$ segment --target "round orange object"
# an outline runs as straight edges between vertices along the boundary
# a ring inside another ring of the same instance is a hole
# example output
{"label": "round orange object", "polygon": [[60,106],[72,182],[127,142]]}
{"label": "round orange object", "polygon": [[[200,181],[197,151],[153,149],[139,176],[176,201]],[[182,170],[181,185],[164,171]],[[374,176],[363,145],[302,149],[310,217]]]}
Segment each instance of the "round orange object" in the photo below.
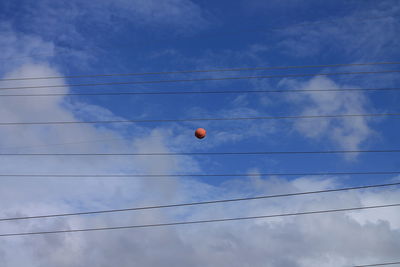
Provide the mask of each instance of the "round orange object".
{"label": "round orange object", "polygon": [[195,132],[195,136],[199,139],[203,139],[206,135],[206,130],[202,128],[198,128]]}

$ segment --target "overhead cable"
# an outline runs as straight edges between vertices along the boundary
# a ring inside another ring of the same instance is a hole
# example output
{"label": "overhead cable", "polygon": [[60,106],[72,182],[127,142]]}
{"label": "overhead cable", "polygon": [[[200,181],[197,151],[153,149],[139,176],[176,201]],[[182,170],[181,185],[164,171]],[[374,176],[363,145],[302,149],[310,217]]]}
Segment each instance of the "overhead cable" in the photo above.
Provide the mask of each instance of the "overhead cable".
{"label": "overhead cable", "polygon": [[400,64],[400,62],[371,62],[367,63],[333,64],[311,65],[289,66],[282,66],[260,67],[250,67],[228,68],[219,69],[193,70],[164,71],[152,72],[145,72],[123,73],[94,74],[78,75],[54,76],[30,77],[6,78],[0,79],[0,81],[9,81],[32,80],[61,79],[86,78],[107,77],[130,76],[160,75],[175,74],[204,73],[223,72],[251,71],[268,70],[296,69],[315,68],[329,68],[342,67],[363,66],[386,65],[396,65]]}
{"label": "overhead cable", "polygon": [[28,232],[8,233],[0,234],[0,237],[26,236],[35,235],[56,234],[67,233],[88,232],[95,231],[118,230],[128,229],[149,228],[160,227],[173,226],[195,224],[215,223],[220,222],[237,221],[273,218],[295,216],[318,214],[341,212],[361,210],[384,208],[395,207],[399,207],[400,203],[395,203],[397,204],[392,204],[369,206],[346,208],[323,210],[310,211],[300,212],[286,213],[266,215],[243,217],[228,218],[214,219],[204,220],[186,221],[165,223],[143,224],[123,226],[107,227],[92,228],[76,229],[60,230],[46,231]]}
{"label": "overhead cable", "polygon": [[0,94],[0,97],[48,97],[71,96],[114,96],[137,95],[181,95],[204,94],[241,94],[264,93],[289,93],[314,92],[318,93],[329,92],[358,92],[362,91],[367,92],[382,92],[399,91],[400,88],[341,88],[339,89],[306,89],[290,90],[292,89],[284,90],[226,90],[204,91],[160,91],[146,92],[142,91],[138,92],[112,92],[90,93],[61,93],[39,94]]}
{"label": "overhead cable", "polygon": [[312,77],[323,76],[346,75],[359,75],[382,74],[389,74],[400,73],[400,70],[386,70],[384,71],[376,71],[354,72],[347,72],[325,73],[301,74],[291,74],[273,75],[251,76],[230,77],[210,78],[186,79],[164,80],[139,81],[117,82],[94,83],[74,84],[43,85],[35,86],[6,87],[1,87],[0,90],[7,90],[30,89],[55,88],[78,87],[93,87],[98,86],[121,85],[144,84],[156,84],[169,83],[192,82],[219,81],[228,80],[243,80],[260,79],[283,78],[291,78]]}
{"label": "overhead cable", "polygon": [[28,174],[30,173],[20,174],[11,173],[9,174],[0,174],[0,177],[33,177],[46,178],[50,177],[65,178],[103,178],[112,177],[119,178],[142,177],[146,178],[157,177],[247,177],[245,176],[252,177],[279,176],[306,176],[343,175],[383,175],[400,174],[400,171],[371,171],[367,172],[311,172],[289,173],[246,173],[236,174],[232,173],[230,174],[224,173],[220,174],[216,173],[212,174],[195,174],[191,173],[185,174],[95,174],[56,174],[58,173],[51,174],[47,173],[41,174]]}
{"label": "overhead cable", "polygon": [[178,119],[147,119],[141,120],[137,119],[129,120],[107,120],[85,121],[50,121],[22,122],[0,122],[0,126],[19,125],[52,125],[75,124],[102,124],[125,123],[150,123],[173,122],[184,122],[207,121],[230,121],[253,120],[267,120],[290,119],[303,119],[326,118],[340,118],[363,117],[385,117],[400,116],[400,113],[376,113],[372,114],[346,114],[324,115],[310,115],[288,116],[269,116],[247,117],[206,118],[200,118]]}
{"label": "overhead cable", "polygon": [[0,221],[14,221],[19,220],[38,219],[60,217],[75,216],[88,215],[99,214],[112,213],[133,211],[142,210],[157,209],[168,208],[181,207],[203,205],[245,201],[267,199],[274,198],[287,197],[317,194],[356,190],[375,188],[389,187],[396,186],[400,185],[400,181],[395,183],[379,184],[362,186],[333,189],[312,191],[302,192],[260,196],[229,199],[196,202],[164,205],[150,206],[138,207],[119,209],[113,209],[81,212],[69,213],[50,214],[44,215],[34,215],[30,216],[18,217],[0,218]]}
{"label": "overhead cable", "polygon": [[268,155],[303,154],[337,154],[360,153],[400,153],[400,149],[386,150],[339,150],[317,151],[257,151],[235,152],[173,152],[169,153],[169,152],[163,153],[165,152],[156,153],[158,152],[148,153],[0,153],[0,157],[9,156],[182,156],[189,155],[187,156],[204,155]]}
{"label": "overhead cable", "polygon": [[395,265],[396,265],[400,264],[400,260],[399,262],[382,263],[375,264],[361,265],[357,265],[352,267],[365,267],[380,266]]}

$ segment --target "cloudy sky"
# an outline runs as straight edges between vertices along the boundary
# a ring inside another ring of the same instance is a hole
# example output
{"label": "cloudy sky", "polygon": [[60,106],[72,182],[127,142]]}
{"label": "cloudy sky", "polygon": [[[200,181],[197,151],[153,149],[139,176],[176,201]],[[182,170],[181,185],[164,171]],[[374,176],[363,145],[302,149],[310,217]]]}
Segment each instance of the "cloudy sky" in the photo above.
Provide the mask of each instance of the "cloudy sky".
{"label": "cloudy sky", "polygon": [[[397,88],[400,82],[398,74],[322,76],[297,78],[263,79],[78,87],[73,84],[186,79],[337,72],[356,72],[398,70],[398,65],[355,66],[349,67],[155,75],[12,81],[3,79],[112,73],[161,72],[169,71],[372,62],[397,62],[400,56],[400,3],[394,0],[364,1],[271,0],[267,1],[124,0],[106,1],[1,0],[0,5],[0,88],[51,85],[64,87],[1,90],[0,94],[61,94],[56,96],[0,96],[0,122],[24,122],[194,118],[387,113],[399,112],[399,94],[395,91],[377,91],[228,94],[88,96],[64,96],[70,93],[248,90],[314,90],[364,88]],[[0,265],[5,267],[162,266],[180,266],[342,267],[400,260],[400,208],[392,208],[270,219],[125,230],[12,237],[0,237]],[[56,157],[0,156],[0,218],[169,204],[327,189],[400,181],[399,175],[281,176],[224,177],[100,178],[14,177],[6,175],[17,174],[215,174],[399,171],[400,157],[395,153],[356,153],[351,154],[298,155],[162,156]],[[354,150],[398,149],[400,128],[397,117],[359,118],[250,121],[110,124],[24,125],[0,125],[0,153],[114,153]],[[400,203],[400,187],[388,187],[378,189],[260,200],[244,202],[97,215],[0,222],[0,234],[119,226],[227,218]],[[198,127],[206,128],[209,136],[201,141],[194,138],[193,131]]]}

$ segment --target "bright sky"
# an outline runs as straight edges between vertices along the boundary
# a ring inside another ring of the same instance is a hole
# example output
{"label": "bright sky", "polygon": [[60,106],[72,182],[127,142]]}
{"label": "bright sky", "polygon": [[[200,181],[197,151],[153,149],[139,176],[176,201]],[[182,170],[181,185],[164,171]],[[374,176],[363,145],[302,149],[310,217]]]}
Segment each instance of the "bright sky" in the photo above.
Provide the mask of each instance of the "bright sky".
{"label": "bright sky", "polygon": [[[2,0],[0,4],[0,75],[3,80],[10,78],[242,68],[342,64],[400,61],[400,3],[394,0],[364,1],[271,0],[267,1],[121,0],[105,1]],[[385,209],[273,219],[129,230],[14,237],[0,237],[0,263],[5,267],[30,266],[36,267],[65,266],[197,266],[335,267],[398,261],[400,248],[400,208]],[[175,156],[43,157],[0,156],[0,218],[169,204],[326,189],[395,182],[400,180],[399,175],[286,176],[250,177],[95,178],[11,177],[6,174],[166,174],[362,172],[399,171],[400,159],[398,153],[353,153],[355,154]],[[399,117],[375,117],[232,121],[174,122],[163,123],[34,125],[0,126],[0,153],[137,153],[363,150],[384,150],[399,149]],[[0,122],[176,119],[239,117],[399,113],[400,94],[397,90],[380,91],[157,95],[0,97]],[[294,69],[256,70],[223,72],[12,81],[0,81],[0,88],[49,85],[66,85],[65,87],[2,90],[1,94],[18,94],[251,90],[316,90],[362,88],[397,88],[400,82],[398,73],[189,82],[76,87],[75,84],[217,78],[230,77],[400,70],[400,65],[375,65]],[[0,223],[0,234],[213,219],[400,203],[400,187],[193,207]],[[207,138],[198,141],[193,134],[197,127],[207,128]]]}

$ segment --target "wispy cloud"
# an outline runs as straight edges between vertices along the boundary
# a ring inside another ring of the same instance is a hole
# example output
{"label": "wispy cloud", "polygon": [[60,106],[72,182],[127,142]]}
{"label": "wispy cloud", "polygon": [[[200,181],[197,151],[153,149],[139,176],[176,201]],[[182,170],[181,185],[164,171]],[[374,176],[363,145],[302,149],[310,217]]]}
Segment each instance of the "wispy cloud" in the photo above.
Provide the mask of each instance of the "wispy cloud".
{"label": "wispy cloud", "polygon": [[367,61],[385,58],[389,58],[395,55],[400,41],[396,38],[399,34],[399,22],[397,15],[400,7],[396,2],[390,1],[391,5],[387,5],[388,2],[382,1],[375,9],[353,13],[341,18],[328,18],[308,24],[289,28],[283,31],[279,31],[279,35],[283,37],[277,46],[282,52],[295,57],[303,58],[312,57],[326,58],[335,53],[339,58],[344,57],[348,59],[362,61]]}
{"label": "wispy cloud", "polygon": [[[326,143],[326,138],[343,149],[354,150],[360,149],[361,145],[371,137],[374,136],[374,131],[371,127],[368,118],[355,118],[337,119],[315,120],[299,120],[294,123],[294,128],[300,133],[309,138],[318,140],[322,142]],[[339,114],[363,114],[370,113],[373,108],[369,105],[369,101],[362,93],[324,92],[307,92],[302,94],[290,95],[287,100],[294,105],[301,115],[316,115]],[[314,78],[307,82],[301,83],[291,80],[282,81],[281,85],[290,89],[319,90],[346,88],[351,86],[340,86],[330,79],[318,77]]]}
{"label": "wispy cloud", "polygon": [[[396,258],[400,249],[400,218],[396,208],[377,210],[228,223],[72,234],[9,238],[0,238],[0,262],[6,267],[29,266],[49,267],[119,266],[211,266],[326,267],[349,266],[366,262],[381,262]],[[0,4],[6,13],[21,5],[18,16],[9,15],[1,29],[0,46],[4,57],[21,57],[0,66],[2,77],[63,76],[63,68],[84,69],[94,61],[98,38],[118,31],[135,39],[136,29],[153,34],[188,34],[208,26],[207,12],[192,0],[165,0],[71,1],[64,3],[47,0],[33,1],[18,0]],[[62,179],[37,177],[18,178],[2,177],[0,189],[0,217],[132,207],[314,190],[329,189],[347,185],[337,177],[262,177],[216,180],[193,179],[189,177],[173,178],[90,178]],[[18,126],[0,127],[0,150],[8,152],[67,153],[104,152],[136,152],[140,153],[206,151],[223,148],[227,150],[267,150],[281,145],[288,124],[269,121],[256,122],[141,124],[117,125]],[[107,100],[107,107],[83,98],[48,97],[38,98],[0,98],[0,121],[15,122],[64,120],[69,121],[145,118],[158,114],[167,116],[165,104],[177,110],[174,115],[190,118],[207,117],[263,116],[271,114],[305,114],[371,113],[374,109],[366,95],[359,93],[333,93],[306,93],[275,97],[268,95],[232,95],[222,99],[193,97],[193,107],[181,100],[158,100],[155,107],[146,102],[146,108],[127,107],[128,112],[118,112],[120,103]],[[398,188],[367,190],[196,207],[133,212],[114,214],[12,222],[1,222],[1,233],[127,225],[255,215],[394,203],[400,201]],[[337,46],[335,52],[342,52],[347,61],[365,60],[383,55],[389,57],[395,52],[391,47],[398,44],[398,23],[394,17],[397,7],[380,4],[376,13],[361,15],[388,16],[377,25],[372,22],[356,24],[355,14],[337,25],[293,28],[280,32],[287,41],[279,41],[277,45],[284,54],[301,58],[318,55],[321,59],[334,40]],[[0,173],[68,173],[72,174],[149,173],[210,173],[223,163],[204,157],[160,157],[50,157],[46,158],[0,157]],[[273,43],[258,42],[240,48],[210,50],[190,56],[176,47],[152,54],[153,65],[144,67],[174,66],[175,69],[267,65],[275,52]],[[376,135],[371,120],[354,118],[344,120],[298,121],[290,125],[297,134],[292,141],[300,140],[304,137],[324,145],[358,150]],[[327,78],[317,78],[304,82],[284,80],[277,87],[292,89],[323,89],[344,88],[349,86]],[[275,82],[262,80],[246,83],[213,84],[212,88],[249,89],[273,89]],[[268,169],[264,164],[246,159],[237,159],[217,170],[233,173],[247,171],[238,165],[245,163],[254,167],[249,172]],[[68,84],[64,79],[43,81],[3,82],[2,87],[49,84]],[[210,137],[198,142],[193,136],[193,130],[200,125],[208,129]],[[57,59],[58,52],[69,50],[67,62]],[[282,5],[280,0],[266,4],[261,2],[256,8]],[[211,87],[211,83],[190,85],[190,89]],[[69,93],[70,87],[56,89],[60,93]],[[44,57],[36,57],[31,54],[48,54]],[[54,92],[54,87],[39,92]],[[240,142],[253,145],[251,149]],[[389,29],[382,33],[380,26]],[[296,0],[292,4],[304,4]],[[184,106],[178,111],[178,104]]]}

